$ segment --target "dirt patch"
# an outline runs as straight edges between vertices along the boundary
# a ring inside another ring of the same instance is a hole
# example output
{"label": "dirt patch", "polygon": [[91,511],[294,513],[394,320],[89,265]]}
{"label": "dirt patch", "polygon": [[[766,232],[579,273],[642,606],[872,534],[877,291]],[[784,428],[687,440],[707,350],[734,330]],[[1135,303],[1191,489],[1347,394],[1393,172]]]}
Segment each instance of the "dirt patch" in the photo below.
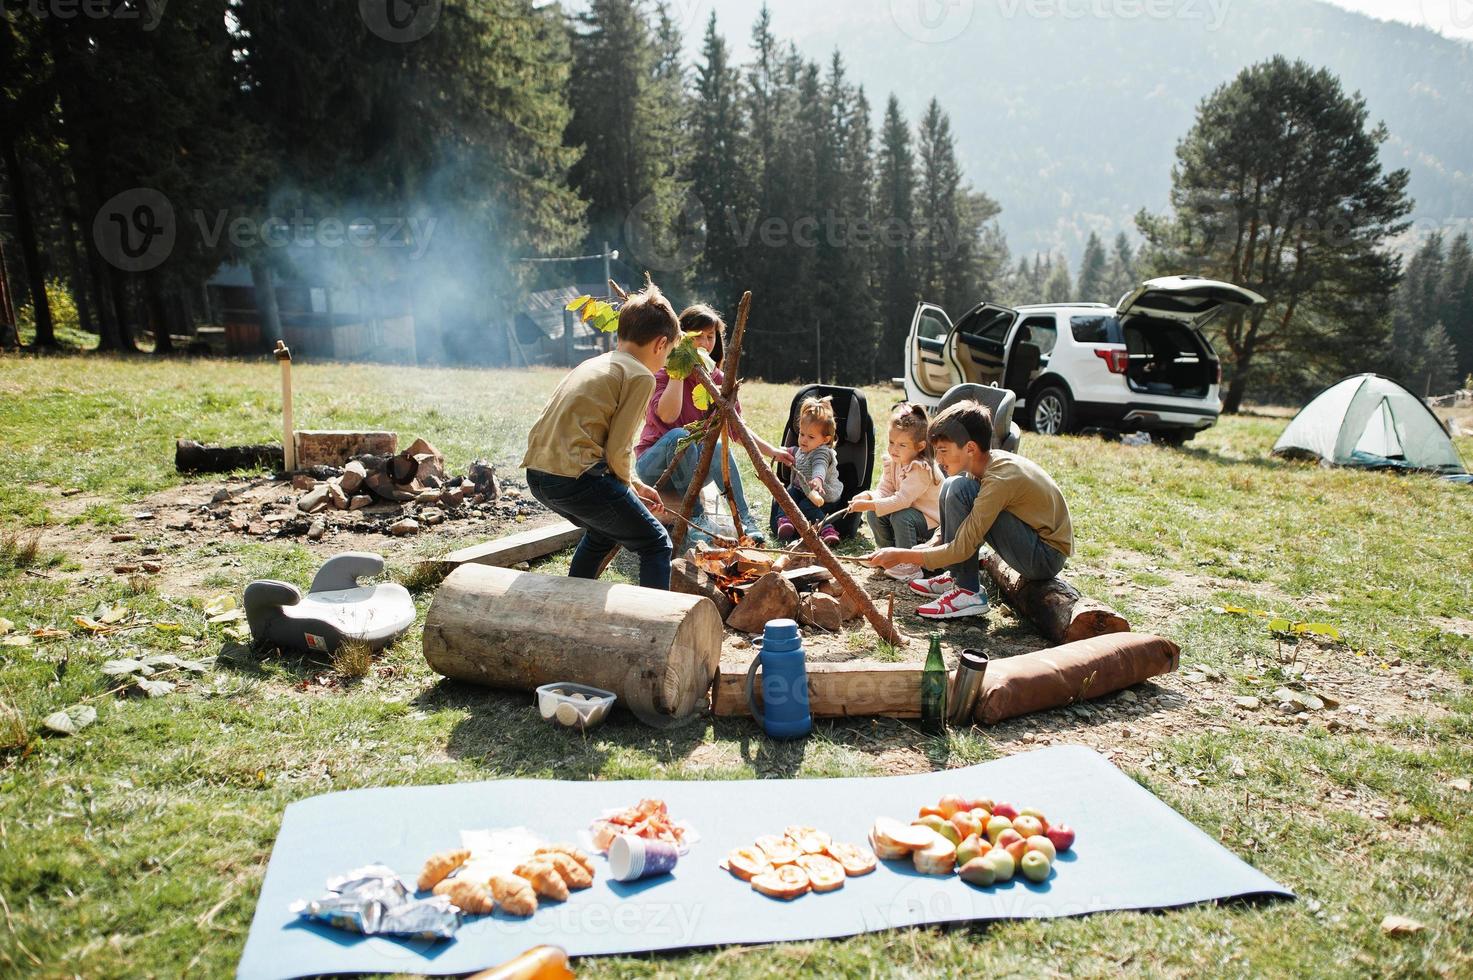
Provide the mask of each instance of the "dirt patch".
{"label": "dirt patch", "polygon": [[[359,512],[334,511],[306,517],[296,509],[298,493],[289,482],[265,478],[233,478],[187,483],[117,507],[124,517],[122,523],[101,528],[83,520],[47,527],[40,540],[43,550],[60,553],[80,566],[80,570],[47,573],[48,577],[142,576],[162,591],[180,595],[209,591],[203,582],[212,574],[240,564],[239,558],[206,546],[223,542],[292,542],[322,559],[347,551],[371,551],[391,560],[415,554],[417,540],[438,533],[481,536],[489,540],[551,519],[524,487],[505,481],[501,500],[467,509],[461,519],[433,526],[422,523],[417,535],[396,538],[381,529],[411,511],[414,505],[383,503]],[[47,495],[47,507],[60,518],[83,516],[91,506],[111,502],[87,494],[63,495],[46,486],[33,488]],[[321,538],[310,539],[304,531],[317,519],[324,525]]]}

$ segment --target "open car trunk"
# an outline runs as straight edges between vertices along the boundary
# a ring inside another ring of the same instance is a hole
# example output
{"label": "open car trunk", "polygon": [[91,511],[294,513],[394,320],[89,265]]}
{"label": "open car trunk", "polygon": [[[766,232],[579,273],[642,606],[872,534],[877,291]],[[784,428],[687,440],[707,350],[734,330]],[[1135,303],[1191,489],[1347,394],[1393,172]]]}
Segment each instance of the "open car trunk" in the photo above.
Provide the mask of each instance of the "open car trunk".
{"label": "open car trunk", "polygon": [[1196,329],[1185,323],[1146,316],[1129,316],[1122,319],[1120,327],[1129,356],[1127,381],[1133,391],[1154,395],[1203,398],[1217,379],[1217,360],[1207,342]]}

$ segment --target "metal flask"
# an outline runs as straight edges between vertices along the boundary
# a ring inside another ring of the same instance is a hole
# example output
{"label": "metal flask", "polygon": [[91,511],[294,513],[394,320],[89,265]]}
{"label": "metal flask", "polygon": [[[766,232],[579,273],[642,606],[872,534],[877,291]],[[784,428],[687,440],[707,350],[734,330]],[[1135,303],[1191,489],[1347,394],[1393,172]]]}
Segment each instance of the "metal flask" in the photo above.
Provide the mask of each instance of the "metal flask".
{"label": "metal flask", "polygon": [[988,662],[988,655],[981,650],[965,649],[960,653],[947,702],[950,709],[948,719],[951,725],[968,725],[982,691],[983,681]]}

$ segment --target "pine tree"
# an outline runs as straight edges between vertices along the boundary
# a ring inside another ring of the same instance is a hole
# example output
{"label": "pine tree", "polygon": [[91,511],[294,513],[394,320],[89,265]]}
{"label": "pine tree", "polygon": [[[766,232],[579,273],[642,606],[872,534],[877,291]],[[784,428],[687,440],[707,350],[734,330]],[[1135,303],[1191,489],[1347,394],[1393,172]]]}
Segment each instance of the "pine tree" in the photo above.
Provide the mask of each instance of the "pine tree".
{"label": "pine tree", "polygon": [[1126,232],[1122,231],[1116,237],[1109,261],[1107,276],[1107,284],[1104,288],[1104,298],[1100,301],[1112,304],[1116,303],[1128,292],[1138,285],[1137,259]]}
{"label": "pine tree", "polygon": [[1073,302],[1074,298],[1068,263],[1066,258],[1061,257],[1056,263],[1052,263],[1052,267],[1043,287],[1043,302],[1052,304]]}
{"label": "pine tree", "polygon": [[1444,319],[1448,312],[1448,263],[1441,234],[1433,233],[1408,262],[1392,306],[1388,371],[1414,392],[1425,395],[1451,390],[1462,377],[1458,373],[1457,351],[1449,336]]}
{"label": "pine tree", "polygon": [[1398,278],[1397,260],[1384,249],[1389,239],[1406,228],[1408,172],[1382,173],[1379,148],[1388,137],[1385,126],[1369,126],[1364,98],[1346,94],[1335,75],[1279,56],[1248,68],[1201,102],[1193,128],[1178,146],[1169,219],[1140,214],[1137,223],[1155,253],[1152,263],[1244,285],[1265,297],[1268,302],[1214,327],[1232,371],[1223,410],[1235,413],[1242,403],[1259,354],[1280,354],[1300,360],[1320,356],[1328,347],[1357,348],[1356,330],[1380,331]]}
{"label": "pine tree", "polygon": [[1091,231],[1086,244],[1080,268],[1076,292],[1078,300],[1084,302],[1106,302],[1108,269],[1107,259],[1103,245],[1097,233]]}
{"label": "pine tree", "polygon": [[875,215],[879,243],[878,260],[881,330],[877,365],[886,372],[897,376],[903,368],[904,348],[915,306],[921,297],[913,265],[916,176],[910,131],[897,98],[893,94],[888,97],[881,133],[877,162],[877,185]]}
{"label": "pine tree", "polygon": [[1440,319],[1456,349],[1457,362],[1457,381],[1473,375],[1473,256],[1468,233],[1458,234],[1449,247],[1445,263],[1440,302],[1441,312]]}
{"label": "pine tree", "polygon": [[923,294],[948,310],[969,308],[976,300],[971,268],[975,259],[975,228],[964,227],[963,219],[963,190],[949,118],[933,97],[922,120],[917,138],[919,165],[919,186],[917,198],[917,277]]}
{"label": "pine tree", "polygon": [[706,218],[706,239],[695,268],[695,287],[700,295],[724,309],[733,309],[744,273],[743,252],[750,243],[739,236],[740,226],[752,211],[749,148],[739,72],[731,64],[726,43],[718,32],[716,15],[713,10],[704,35],[701,63],[696,68],[694,99],[691,108],[691,143],[690,186],[701,202]]}

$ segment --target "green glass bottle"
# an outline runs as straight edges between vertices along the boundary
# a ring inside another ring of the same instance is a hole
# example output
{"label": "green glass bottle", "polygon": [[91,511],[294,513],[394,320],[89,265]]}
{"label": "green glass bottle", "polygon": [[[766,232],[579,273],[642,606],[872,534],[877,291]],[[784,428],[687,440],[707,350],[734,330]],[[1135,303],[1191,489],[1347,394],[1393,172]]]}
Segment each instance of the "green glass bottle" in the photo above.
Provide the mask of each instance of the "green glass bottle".
{"label": "green glass bottle", "polygon": [[931,634],[928,654],[924,665],[921,683],[921,719],[923,730],[934,733],[943,732],[945,725],[948,676],[941,650],[940,634]]}

